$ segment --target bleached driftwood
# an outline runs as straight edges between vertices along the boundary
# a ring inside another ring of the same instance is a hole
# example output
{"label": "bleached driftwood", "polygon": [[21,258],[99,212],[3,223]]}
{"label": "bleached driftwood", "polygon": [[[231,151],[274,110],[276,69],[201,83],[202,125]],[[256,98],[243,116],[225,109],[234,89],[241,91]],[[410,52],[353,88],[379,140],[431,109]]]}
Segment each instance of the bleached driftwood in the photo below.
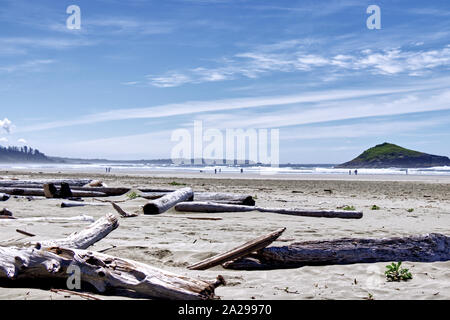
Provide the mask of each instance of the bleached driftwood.
{"label": "bleached driftwood", "polygon": [[251,206],[255,206],[255,201],[251,195],[239,194],[230,193],[214,192],[195,192],[193,201],[209,201],[218,203],[231,204]]}
{"label": "bleached driftwood", "polygon": [[[174,274],[134,261],[115,257],[101,253],[78,249],[87,247],[99,240],[117,227],[117,218],[109,214],[79,233],[75,233],[64,239],[44,241],[24,248],[10,247],[0,247],[0,281],[6,281],[11,285],[14,281],[29,282],[36,280],[53,283],[57,281],[64,283],[69,278],[68,267],[79,267],[82,282],[89,284],[101,293],[111,290],[119,290],[124,293],[133,293],[145,297],[168,299],[215,299],[214,289],[224,283],[224,279],[220,275],[215,282],[208,282]],[[72,248],[62,247],[67,245]]]}
{"label": "bleached driftwood", "polygon": [[0,210],[0,216],[13,216],[13,213],[8,209],[6,208],[2,208],[4,209]]}
{"label": "bleached driftwood", "polygon": [[129,213],[124,211],[120,206],[113,202],[111,202],[111,204],[116,211],[117,212],[124,218],[137,217],[138,215],[139,214],[133,213]]}
{"label": "bleached driftwood", "polygon": [[0,193],[0,201],[7,201],[10,197],[10,195],[4,193]]}
{"label": "bleached driftwood", "polygon": [[0,247],[0,280],[57,280],[66,281],[69,276],[67,270],[70,266],[78,267],[81,272],[82,283],[87,283],[94,287],[98,292],[103,293],[109,290],[117,290],[130,291],[145,297],[165,299],[182,299],[186,300],[201,299],[215,299],[214,290],[225,282],[221,276],[214,282],[208,282],[174,274],[134,261],[115,257],[101,253],[78,249],[73,249],[58,247],[39,247],[21,248]]}
{"label": "bleached driftwood", "polygon": [[274,241],[284,232],[286,228],[281,228],[271,233],[259,237],[231,250],[226,252],[207,259],[187,267],[192,270],[205,270],[221,264],[225,262],[247,256],[253,252],[264,248],[271,244]]}
{"label": "bleached driftwood", "polygon": [[[29,217],[25,218],[15,217],[8,217],[11,218],[16,219],[20,221],[37,222],[66,222],[75,221],[90,222],[94,222],[95,220],[92,216],[84,215],[78,215],[80,216],[64,217]],[[1,215],[0,218],[2,217]]]}
{"label": "bleached driftwood", "polygon": [[316,217],[337,218],[358,219],[363,217],[363,213],[359,211],[333,210],[323,210],[301,209],[271,208],[267,208],[255,206],[234,205],[226,204],[222,204],[211,202],[181,202],[175,206],[175,210],[185,212],[204,212],[209,213],[232,212],[249,212],[251,211],[268,212],[289,215]]}
{"label": "bleached driftwood", "polygon": [[[253,206],[255,205],[255,201],[251,195],[239,194],[232,193],[212,192],[194,192],[194,196],[193,201],[209,201],[218,203],[242,205]],[[158,199],[168,194],[168,192],[156,191],[151,192],[144,192],[140,194],[140,197],[151,200]]]}
{"label": "bleached driftwood", "polygon": [[158,199],[148,202],[143,208],[144,214],[160,214],[168,210],[180,202],[192,200],[193,198],[193,192],[191,188],[183,188],[176,191],[170,193]]}
{"label": "bleached driftwood", "polygon": [[70,248],[85,249],[107,236],[111,232],[116,229],[119,225],[117,217],[111,214],[107,214],[106,216],[99,219],[95,222],[86,228],[78,232],[73,233],[67,237],[63,239],[41,241],[40,245],[44,247],[50,247],[57,246]]}
{"label": "bleached driftwood", "polygon": [[446,261],[450,260],[450,237],[440,234],[433,233],[428,235],[372,239],[346,238],[322,241],[307,241],[280,247],[268,247],[248,257],[224,264],[224,268],[245,270],[260,269],[294,268],[309,265],[326,265],[402,261],[423,262]]}

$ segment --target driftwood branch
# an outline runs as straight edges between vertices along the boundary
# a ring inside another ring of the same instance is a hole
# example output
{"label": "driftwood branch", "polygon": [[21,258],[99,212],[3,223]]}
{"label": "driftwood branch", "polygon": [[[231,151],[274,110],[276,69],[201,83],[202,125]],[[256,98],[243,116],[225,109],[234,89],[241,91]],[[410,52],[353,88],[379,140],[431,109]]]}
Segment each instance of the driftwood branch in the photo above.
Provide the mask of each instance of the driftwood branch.
{"label": "driftwood branch", "polygon": [[232,212],[249,212],[251,211],[268,212],[289,215],[316,217],[337,218],[358,219],[363,217],[363,213],[358,211],[334,210],[323,210],[301,209],[271,208],[267,208],[255,206],[234,205],[226,204],[220,204],[212,202],[181,202],[175,206],[175,210],[183,212],[204,212],[209,213]]}
{"label": "driftwood branch", "polygon": [[195,264],[188,267],[189,269],[194,270],[205,270],[221,264],[225,262],[247,256],[253,252],[259,250],[268,246],[274,241],[284,232],[286,228],[281,228],[271,233],[259,237],[231,250],[226,252],[207,259]]}
{"label": "driftwood branch", "polygon": [[158,199],[148,202],[143,208],[144,214],[160,214],[168,210],[180,202],[192,200],[193,198],[193,192],[191,188],[183,188],[176,191],[170,193]]}
{"label": "driftwood branch", "polygon": [[46,179],[44,180],[0,180],[0,187],[13,187],[17,186],[37,188],[42,188],[45,183],[51,183],[56,185],[60,185],[62,183],[66,183],[73,187],[76,186],[81,187],[88,184],[93,180],[89,179]]}
{"label": "driftwood branch", "polygon": [[111,202],[111,204],[116,211],[121,215],[121,217],[125,218],[136,217],[139,215],[134,213],[132,214],[124,211],[120,206],[113,202]]}
{"label": "driftwood branch", "polygon": [[7,201],[10,197],[10,195],[4,193],[0,193],[0,201]]}
{"label": "driftwood branch", "polygon": [[249,270],[256,269],[294,268],[309,265],[326,265],[401,261],[424,262],[445,261],[450,260],[450,237],[440,234],[426,234],[428,235],[374,239],[345,238],[334,240],[301,242],[281,247],[268,247],[248,257],[224,264],[224,268]]}
{"label": "driftwood branch", "polygon": [[[39,188],[35,187],[31,188],[6,187],[5,187],[0,187],[0,192],[10,195],[27,196],[37,196],[51,198],[56,197],[50,193],[46,194],[43,188]],[[72,197],[105,197],[108,195],[98,191],[94,191],[86,190],[88,191],[80,190],[72,190]]]}

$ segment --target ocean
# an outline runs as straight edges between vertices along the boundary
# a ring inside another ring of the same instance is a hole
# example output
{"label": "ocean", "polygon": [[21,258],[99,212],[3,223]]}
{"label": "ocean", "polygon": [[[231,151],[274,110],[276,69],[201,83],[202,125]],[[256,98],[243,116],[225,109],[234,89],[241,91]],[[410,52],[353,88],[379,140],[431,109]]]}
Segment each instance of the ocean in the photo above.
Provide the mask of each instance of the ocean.
{"label": "ocean", "polygon": [[[191,166],[161,165],[137,163],[116,163],[96,163],[72,164],[0,164],[0,170],[5,170],[55,171],[62,170],[60,171],[104,172],[107,167],[111,167],[111,172],[119,173],[132,172],[145,174],[155,172],[185,172],[190,173],[201,172],[212,173],[216,170],[225,173],[241,173],[241,167],[244,174],[248,173],[266,175],[289,175],[316,174],[320,175],[324,174],[349,175],[349,169],[345,169],[335,168],[331,165],[283,165],[279,167],[251,166],[246,165],[242,167],[236,166]],[[425,175],[429,176],[440,175],[450,175],[450,166],[442,167],[420,168],[411,169],[399,168],[354,168],[350,171],[354,176],[354,169],[358,169],[358,175]]]}

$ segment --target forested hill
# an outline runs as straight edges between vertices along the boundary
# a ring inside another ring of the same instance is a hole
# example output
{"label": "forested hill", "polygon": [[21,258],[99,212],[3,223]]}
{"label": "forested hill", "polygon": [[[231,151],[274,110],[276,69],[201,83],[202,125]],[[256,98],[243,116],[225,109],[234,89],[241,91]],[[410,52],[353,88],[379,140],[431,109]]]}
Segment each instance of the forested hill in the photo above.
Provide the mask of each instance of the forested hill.
{"label": "forested hill", "polygon": [[52,160],[38,150],[27,146],[21,147],[10,146],[10,147],[0,147],[0,163],[9,163],[14,162],[18,163],[29,162],[34,162],[38,163],[47,162],[52,162]]}

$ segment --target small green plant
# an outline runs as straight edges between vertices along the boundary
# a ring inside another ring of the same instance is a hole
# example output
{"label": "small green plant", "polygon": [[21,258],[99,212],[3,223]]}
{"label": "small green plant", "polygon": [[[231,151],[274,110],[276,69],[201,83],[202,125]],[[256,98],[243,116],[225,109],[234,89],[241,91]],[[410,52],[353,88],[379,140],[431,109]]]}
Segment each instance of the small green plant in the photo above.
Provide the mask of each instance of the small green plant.
{"label": "small green plant", "polygon": [[380,210],[380,207],[376,205],[373,205],[371,208],[371,210]]}
{"label": "small green plant", "polygon": [[131,200],[138,198],[140,196],[135,192],[134,191],[129,193],[128,192],[127,197]]}
{"label": "small green plant", "polygon": [[392,282],[396,281],[397,282],[402,281],[406,281],[412,279],[412,275],[409,271],[409,270],[405,268],[401,268],[402,262],[401,262],[396,263],[394,262],[389,265],[386,266],[387,271],[386,269],[385,273],[387,280],[387,281]]}
{"label": "small green plant", "polygon": [[350,206],[346,205],[348,206],[343,207],[343,210],[348,211],[355,211],[356,210],[354,206]]}
{"label": "small green plant", "polygon": [[407,212],[411,213],[412,212],[414,211],[414,208],[410,208],[406,210],[408,211]]}
{"label": "small green plant", "polygon": [[184,186],[187,185],[183,183],[179,183],[175,181],[173,181],[169,183],[169,185],[176,186]]}

